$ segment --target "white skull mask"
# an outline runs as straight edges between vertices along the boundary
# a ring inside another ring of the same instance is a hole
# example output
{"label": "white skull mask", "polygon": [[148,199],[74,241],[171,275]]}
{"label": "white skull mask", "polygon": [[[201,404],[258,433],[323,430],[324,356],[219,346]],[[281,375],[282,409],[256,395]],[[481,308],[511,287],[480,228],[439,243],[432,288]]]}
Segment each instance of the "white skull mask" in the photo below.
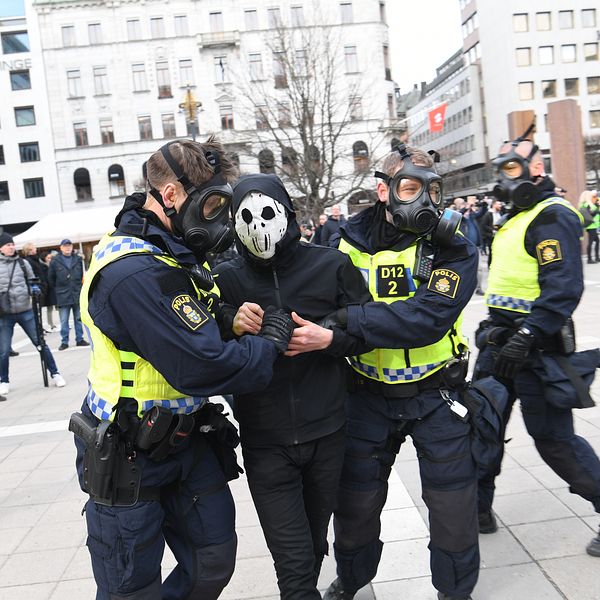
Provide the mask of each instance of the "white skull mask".
{"label": "white skull mask", "polygon": [[284,207],[271,197],[258,192],[249,192],[242,200],[234,216],[236,233],[243,244],[254,256],[264,259],[269,259],[273,257],[276,250],[275,246],[284,236],[287,229],[287,215]]}

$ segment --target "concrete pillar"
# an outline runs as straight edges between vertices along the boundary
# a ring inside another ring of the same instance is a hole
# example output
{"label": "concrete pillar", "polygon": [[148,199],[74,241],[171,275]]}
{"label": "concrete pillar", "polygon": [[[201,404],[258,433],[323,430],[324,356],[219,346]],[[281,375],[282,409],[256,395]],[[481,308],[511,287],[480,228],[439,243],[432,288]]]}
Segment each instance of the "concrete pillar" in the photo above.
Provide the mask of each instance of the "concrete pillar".
{"label": "concrete pillar", "polygon": [[552,176],[557,186],[564,187],[567,191],[566,197],[573,205],[577,207],[580,194],[586,189],[586,179],[584,145],[581,122],[581,110],[575,99],[566,99],[559,101],[548,103],[548,116],[547,120],[550,137],[552,164]]}

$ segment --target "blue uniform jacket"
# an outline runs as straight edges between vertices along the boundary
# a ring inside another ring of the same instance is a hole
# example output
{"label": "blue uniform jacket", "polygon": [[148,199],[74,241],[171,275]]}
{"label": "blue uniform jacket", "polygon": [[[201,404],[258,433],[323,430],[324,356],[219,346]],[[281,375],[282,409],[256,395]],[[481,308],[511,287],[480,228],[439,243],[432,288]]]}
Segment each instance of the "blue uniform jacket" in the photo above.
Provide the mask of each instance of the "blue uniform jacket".
{"label": "blue uniform jacket", "polygon": [[[442,338],[456,320],[470,299],[476,287],[477,277],[478,251],[473,243],[457,233],[448,248],[437,247],[435,252],[433,269],[444,269],[452,271],[460,277],[454,299],[428,288],[427,282],[420,285],[413,297],[388,304],[381,302],[370,302],[361,306],[355,305],[348,307],[348,333],[364,339],[369,346],[377,348],[417,348],[431,344]],[[369,235],[374,209],[371,207],[358,214],[341,227],[341,237],[359,249],[370,254],[376,254],[369,242]],[[402,250],[415,241],[414,235],[406,234],[393,249]]]}
{"label": "blue uniform jacket", "polygon": [[[189,396],[205,396],[228,393],[246,393],[262,389],[269,383],[277,351],[272,342],[256,336],[246,336],[239,341],[223,342],[217,324],[206,309],[207,320],[195,330],[183,320],[171,305],[174,298],[183,292],[195,296],[194,288],[185,272],[162,263],[149,255],[136,255],[115,261],[101,270],[91,291],[89,311],[95,323],[120,349],[135,352],[153,365],[175,389]],[[132,210],[123,214],[116,233],[143,238],[166,251],[182,264],[194,264],[196,260],[192,253],[166,231],[144,219],[143,213]]]}

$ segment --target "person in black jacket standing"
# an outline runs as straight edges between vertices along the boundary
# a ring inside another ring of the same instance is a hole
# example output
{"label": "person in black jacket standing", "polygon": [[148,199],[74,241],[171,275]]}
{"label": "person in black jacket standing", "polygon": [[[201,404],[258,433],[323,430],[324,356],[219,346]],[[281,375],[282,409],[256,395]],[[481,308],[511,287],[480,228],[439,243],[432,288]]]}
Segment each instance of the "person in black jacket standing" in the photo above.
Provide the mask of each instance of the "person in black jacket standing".
{"label": "person in black jacket standing", "polygon": [[69,316],[72,310],[73,316],[76,342],[76,346],[88,346],[89,344],[83,337],[83,331],[80,314],[79,298],[83,280],[83,262],[80,256],[73,253],[73,245],[70,239],[63,239],[60,246],[60,252],[52,261],[49,268],[48,277],[49,285],[55,289],[61,325],[61,343],[58,350],[65,350],[69,344]]}
{"label": "person in black jacket standing", "polygon": [[[347,363],[343,357],[354,354],[365,343],[337,328],[328,330],[314,324],[339,308],[368,301],[370,296],[360,272],[354,268],[349,258],[336,250],[299,242],[300,232],[291,200],[281,180],[274,175],[256,175],[242,177],[234,187],[233,208],[238,247],[241,256],[216,268],[216,279],[223,301],[231,305],[229,312],[224,308],[224,320],[236,336],[258,333],[264,310],[271,306],[291,314],[297,325],[285,356],[280,357],[274,365],[274,378],[263,392],[235,395],[235,416],[239,423],[244,460],[249,486],[276,569],[281,598],[285,600],[318,600],[317,581],[323,557],[327,550],[327,528],[335,503],[343,460]],[[309,351],[300,355],[300,347]]]}

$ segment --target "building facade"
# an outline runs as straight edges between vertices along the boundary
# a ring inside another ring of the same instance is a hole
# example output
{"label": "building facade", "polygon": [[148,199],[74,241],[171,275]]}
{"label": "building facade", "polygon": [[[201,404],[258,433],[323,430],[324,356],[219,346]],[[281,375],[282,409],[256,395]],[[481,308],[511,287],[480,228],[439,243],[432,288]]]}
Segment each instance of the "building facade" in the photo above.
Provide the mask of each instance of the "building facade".
{"label": "building facade", "polygon": [[[338,162],[341,175],[360,169],[366,154],[388,151],[396,120],[393,85],[386,42],[385,2],[378,0],[357,0],[316,4],[311,0],[282,0],[277,3],[254,0],[173,0],[167,3],[157,0],[35,0],[48,82],[48,93],[60,191],[64,209],[88,205],[120,204],[124,195],[143,188],[142,163],[163,143],[179,137],[217,135],[239,162],[242,172],[270,169],[290,163],[269,137],[257,100],[264,89],[282,94],[277,106],[280,129],[293,142],[296,135],[289,125],[293,106],[286,109],[285,92],[289,89],[280,49],[274,48],[278,30],[289,30],[297,45],[294,51],[296,69],[305,68],[310,79],[309,48],[301,42],[309,32],[326,26],[336,37],[335,98],[340,99],[334,118],[350,121],[337,143],[343,150]],[[269,165],[258,161],[262,151],[274,154]]]}
{"label": "building facade", "polygon": [[19,233],[43,216],[60,210],[60,204],[46,90],[46,83],[36,16],[29,2],[14,1],[0,4],[0,224],[3,229],[11,233]]}

